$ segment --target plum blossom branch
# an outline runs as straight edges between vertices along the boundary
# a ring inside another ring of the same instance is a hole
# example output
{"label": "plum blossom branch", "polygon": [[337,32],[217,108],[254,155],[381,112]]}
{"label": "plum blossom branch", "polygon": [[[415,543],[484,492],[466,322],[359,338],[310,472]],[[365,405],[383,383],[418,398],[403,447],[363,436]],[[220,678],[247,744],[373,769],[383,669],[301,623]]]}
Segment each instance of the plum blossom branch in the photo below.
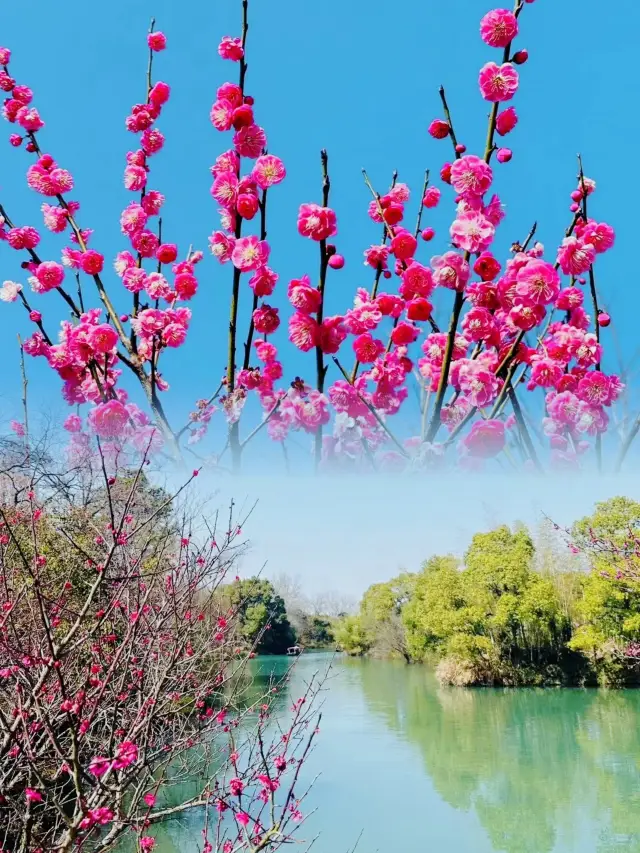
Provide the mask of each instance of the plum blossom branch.
{"label": "plum blossom branch", "polygon": [[[253,98],[246,92],[248,0],[242,0],[241,36],[224,36],[217,47],[221,59],[238,63],[236,82],[219,85],[209,118],[217,131],[232,133],[232,143],[214,160],[211,194],[220,207],[220,227],[208,238],[213,258],[232,267],[224,382],[212,398],[200,400],[187,425],[173,433],[163,402],[168,386],[162,372],[170,351],[185,343],[198,282],[194,271],[203,254],[190,248],[184,258],[163,232],[163,195],[151,187],[151,159],[164,145],[157,123],[171,95],[168,84],[152,80],[159,54],[168,42],[152,20],[147,36],[146,97],[132,108],[124,123],[137,139],[127,157],[123,184],[137,199],[121,212],[120,227],[131,248],[117,254],[114,266],[130,306],[128,315],[115,311],[123,293],[111,289],[103,255],[93,248],[93,232],[80,226],[79,204],[72,200],[73,175],[40,149],[43,124],[31,90],[9,74],[10,50],[0,47],[0,87],[8,96],[1,112],[16,129],[9,142],[36,157],[27,172],[27,185],[46,198],[42,210],[46,229],[71,240],[62,250],[62,263],[42,259],[37,228],[15,226],[0,207],[0,240],[21,253],[36,297],[27,299],[19,282],[6,281],[0,288],[2,302],[20,302],[35,330],[24,342],[25,355],[42,357],[61,378],[65,400],[77,409],[66,421],[74,454],[95,435],[113,452],[132,439],[160,453],[163,444],[179,459],[179,442],[188,431],[188,445],[203,439],[220,400],[234,472],[241,471],[246,403],[254,393],[263,409],[261,422],[246,431],[252,437],[263,431],[283,446],[298,429],[313,437],[315,467],[430,467],[460,435],[458,465],[473,467],[498,456],[507,442],[506,431],[516,424],[521,455],[540,467],[528,430],[539,431],[524,419],[524,393],[544,389],[539,419],[547,440],[551,465],[580,467],[579,457],[593,447],[600,467],[603,438],[623,386],[619,376],[604,374],[603,330],[611,319],[600,307],[594,271],[596,256],[614,246],[612,227],[589,218],[596,184],[581,171],[571,197],[572,221],[554,257],[547,261],[534,226],[523,244],[514,243],[504,266],[491,250],[505,213],[500,196],[490,193],[496,172],[514,156],[502,142],[520,121],[512,102],[529,52],[516,48],[525,0],[516,0],[513,9],[492,9],[480,20],[480,39],[500,57],[481,67],[477,84],[490,112],[480,155],[470,154],[459,139],[444,88],[439,89],[442,116],[429,124],[430,137],[451,140],[454,155],[440,170],[441,186],[426,173],[414,226],[405,227],[410,188],[394,175],[389,191],[379,194],[364,171],[371,198],[367,214],[383,234],[363,254],[375,280],[370,288],[357,287],[351,304],[329,318],[325,293],[330,269],[341,270],[346,263],[331,240],[337,233],[337,216],[329,206],[329,174],[324,154],[322,204],[301,204],[296,224],[299,235],[319,243],[320,269],[315,286],[308,275],[288,282],[288,340],[302,352],[315,351],[315,382],[282,380],[287,366],[276,346],[281,311],[266,300],[275,290],[279,276],[268,265],[271,250],[266,227],[267,193],[287,175],[283,162],[269,153],[265,130],[256,123]],[[385,452],[388,422],[413,396],[408,385],[416,376],[420,425],[415,436],[394,441],[405,453]],[[440,203],[451,186],[454,214],[444,252],[421,263],[418,240],[428,244],[437,236],[425,216]],[[73,317],[62,322],[58,335],[47,333],[35,300],[58,288]],[[450,319],[443,331],[430,297],[439,289],[454,290]],[[353,370],[328,383],[327,355],[346,363],[345,348],[354,353]],[[144,392],[149,416],[128,400],[121,365]],[[595,317],[586,315],[582,287],[588,278]],[[249,330],[241,343],[238,328],[246,304]],[[65,269],[72,271],[78,290],[64,288]],[[441,445],[435,442],[443,426],[449,434]],[[86,274],[96,285],[82,291]],[[260,222],[253,235],[248,223]],[[243,295],[245,279],[252,293]]]}
{"label": "plum blossom branch", "polygon": [[460,157],[463,152],[459,150],[459,144],[455,132],[450,110],[447,100],[444,86],[440,86],[439,93],[448,127],[448,134],[451,139],[454,151],[454,158],[456,159]]}
{"label": "plum blossom branch", "polygon": [[[319,280],[318,284],[319,302],[316,317],[318,327],[322,327],[324,315],[324,300],[329,257],[327,250],[327,238],[323,237],[318,241],[320,254],[319,265]],[[326,209],[329,205],[331,183],[328,168],[328,153],[324,148],[320,154],[322,175],[322,207]],[[327,367],[324,362],[324,355],[322,346],[319,342],[316,346],[316,388],[319,393],[323,394]],[[315,459],[316,469],[320,465],[322,449],[322,425],[319,425],[315,436]]]}
{"label": "plum blossom branch", "polygon": [[518,399],[516,390],[510,385],[508,392],[509,398],[512,405],[519,432],[528,454],[536,469],[540,473],[544,473],[534,446]]}

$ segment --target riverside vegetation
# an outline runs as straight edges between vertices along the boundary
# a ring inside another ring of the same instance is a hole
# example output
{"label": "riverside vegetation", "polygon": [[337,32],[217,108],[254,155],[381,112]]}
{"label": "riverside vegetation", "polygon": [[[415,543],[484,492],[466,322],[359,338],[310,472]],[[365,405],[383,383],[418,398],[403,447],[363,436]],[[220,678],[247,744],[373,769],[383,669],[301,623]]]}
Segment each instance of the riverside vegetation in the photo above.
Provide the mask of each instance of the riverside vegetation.
{"label": "riverside vegetation", "polygon": [[[289,648],[296,644],[306,649],[329,649],[335,647],[335,624],[340,615],[345,617],[341,604],[320,599],[316,602],[309,601],[300,594],[297,582],[282,574],[274,582],[257,576],[241,580],[237,578],[234,582],[223,587],[222,593],[229,606],[237,615],[240,628],[240,637],[246,646],[263,655],[284,655]],[[333,613],[322,612],[322,604],[325,610],[334,609]]]}
{"label": "riverside vegetation", "polygon": [[475,535],[462,561],[450,555],[430,557],[416,574],[405,572],[385,583],[372,584],[363,596],[358,613],[342,619],[335,637],[346,654],[399,657],[408,662],[433,663],[441,683],[460,686],[483,685],[594,685],[618,687],[638,684],[640,673],[640,550],[637,537],[640,530],[640,504],[620,496],[597,505],[593,514],[573,524],[567,543],[556,526],[546,521],[534,538],[523,524],[511,529],[505,526]]}

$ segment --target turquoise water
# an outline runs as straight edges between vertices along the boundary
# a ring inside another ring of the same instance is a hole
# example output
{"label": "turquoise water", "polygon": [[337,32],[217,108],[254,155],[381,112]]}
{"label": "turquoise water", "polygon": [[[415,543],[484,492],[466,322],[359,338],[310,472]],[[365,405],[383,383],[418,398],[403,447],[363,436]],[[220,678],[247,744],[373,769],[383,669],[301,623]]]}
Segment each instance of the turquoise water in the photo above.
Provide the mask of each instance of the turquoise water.
{"label": "turquoise water", "polygon": [[[338,657],[325,691],[321,733],[306,770],[309,779],[321,773],[310,795],[307,810],[316,809],[302,828],[300,839],[310,840],[319,833],[313,853],[350,853],[362,831],[357,853],[615,853],[640,853],[640,691],[609,692],[592,690],[468,690],[440,687],[427,668],[375,661],[355,661]],[[158,831],[159,853],[193,853],[200,839],[201,822],[193,815]],[[331,656],[305,653],[297,662],[284,710],[315,671],[324,671]],[[259,681],[274,670],[282,674],[290,659],[265,658],[255,662]]]}

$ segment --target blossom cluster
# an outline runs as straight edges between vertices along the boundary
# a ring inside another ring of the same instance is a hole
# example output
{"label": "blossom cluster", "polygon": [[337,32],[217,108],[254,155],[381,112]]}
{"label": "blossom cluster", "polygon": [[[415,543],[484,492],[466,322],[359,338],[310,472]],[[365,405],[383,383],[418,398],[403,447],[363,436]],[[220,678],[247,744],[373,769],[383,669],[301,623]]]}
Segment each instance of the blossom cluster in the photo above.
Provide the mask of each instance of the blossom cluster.
{"label": "blossom cluster", "polygon": [[[334,340],[351,336],[356,365],[349,380],[336,380],[327,393],[336,412],[347,417],[358,438],[371,442],[364,433],[373,418],[396,413],[408,395],[407,378],[417,369],[427,401],[433,395],[438,401],[429,429],[405,442],[404,454],[394,451],[385,458],[406,466],[406,457],[440,459],[443,446],[433,443],[441,422],[450,433],[445,448],[476,413],[482,414],[459,444],[462,465],[477,467],[480,459],[495,456],[507,446],[507,430],[526,430],[524,422],[503,414],[507,398],[528,375],[525,388],[545,390],[543,428],[550,441],[553,463],[573,466],[590,445],[586,439],[606,432],[609,409],[624,389],[618,377],[602,373],[599,328],[608,326],[610,317],[598,309],[593,270],[596,257],[614,246],[613,228],[586,216],[587,199],[596,187],[582,172],[571,198],[572,221],[553,261],[545,260],[543,245],[517,246],[503,265],[490,250],[505,213],[500,197],[494,190],[493,154],[500,165],[512,160],[512,151],[493,142],[496,136],[506,137],[518,125],[515,107],[502,105],[512,100],[520,84],[519,66],[528,60],[527,50],[510,51],[519,30],[520,3],[514,12],[498,8],[483,16],[479,30],[486,45],[504,50],[504,62],[487,62],[479,72],[480,95],[492,105],[488,144],[483,156],[466,153],[466,146],[457,142],[447,107],[447,118],[434,120],[428,129],[434,139],[452,139],[455,159],[442,167],[440,177],[455,193],[456,214],[449,231],[453,248],[423,264],[416,260],[419,228],[413,234],[403,225],[410,189],[396,182],[385,196],[376,194],[368,209],[371,220],[384,225],[384,241],[365,251],[365,264],[377,271],[372,291],[359,287],[353,308],[333,319]],[[291,282],[289,294],[296,311],[290,321],[290,340],[304,352],[318,345],[324,353],[338,350],[325,344],[313,315],[323,294],[305,278]],[[298,225],[301,234],[320,240],[336,233],[335,215],[329,209],[303,205]],[[437,287],[455,291],[454,321],[447,332],[440,331],[433,317],[432,296]],[[443,190],[427,185],[420,202],[426,210],[438,206]],[[594,317],[584,308],[586,275],[590,276]],[[340,436],[325,437],[325,452],[330,455],[341,449]],[[397,276],[397,292],[381,292],[379,283]],[[409,347],[418,342],[423,356],[412,360]],[[432,227],[420,233],[427,243],[435,237]],[[392,330],[383,332],[385,318],[392,318]],[[450,402],[443,394],[451,388]]]}
{"label": "blossom cluster", "polygon": [[[240,421],[249,394],[256,393],[270,438],[283,443],[293,429],[315,436],[316,461],[340,467],[440,465],[449,446],[457,446],[459,465],[476,468],[487,458],[516,447],[527,465],[540,466],[517,396],[530,391],[543,408],[541,423],[553,464],[573,467],[595,441],[597,453],[610,420],[609,411],[625,389],[617,376],[603,372],[600,333],[611,321],[599,305],[594,270],[596,259],[614,246],[614,228],[587,215],[596,184],[580,171],[570,204],[571,220],[557,250],[549,252],[531,235],[502,261],[492,249],[505,214],[495,180],[514,156],[505,143],[520,121],[513,102],[521,83],[529,51],[516,48],[524,2],[517,0],[514,10],[491,9],[480,21],[481,40],[501,55],[478,70],[478,91],[491,108],[486,148],[476,155],[458,140],[443,89],[444,114],[427,127],[432,139],[451,142],[453,157],[440,168],[440,186],[427,180],[416,201],[419,211],[417,228],[407,226],[412,196],[408,184],[395,180],[384,195],[370,185],[369,221],[382,228],[382,238],[364,251],[364,266],[374,278],[371,287],[357,286],[352,306],[328,317],[324,305],[333,272],[345,268],[345,257],[337,250],[338,218],[330,204],[327,156],[323,151],[323,199],[300,204],[297,234],[321,247],[318,282],[305,272],[288,282],[288,340],[297,351],[316,355],[308,364],[312,377],[285,377],[286,364],[275,341],[281,333],[281,307],[276,306],[278,274],[271,265],[272,248],[266,236],[266,194],[286,178],[284,161],[267,151],[267,133],[257,121],[255,99],[246,92],[246,16],[241,37],[224,36],[218,54],[239,69],[238,81],[219,85],[209,116],[215,131],[231,135],[231,144],[213,163],[211,195],[219,207],[220,227],[208,236],[211,255],[232,272],[228,362],[217,393],[199,403],[180,434],[170,428],[156,394],[169,388],[158,367],[161,353],[185,344],[192,315],[185,303],[196,298],[198,251],[179,261],[177,245],[164,241],[158,221],[165,197],[149,187],[150,163],[165,143],[157,122],[170,98],[170,86],[150,79],[146,102],[133,105],[125,126],[140,142],[127,154],[123,185],[140,196],[121,211],[120,227],[129,244],[115,258],[115,270],[132,299],[131,312],[119,316],[105,295],[103,255],[88,247],[92,233],[77,226],[78,203],[64,198],[73,188],[73,177],[40,149],[36,138],[43,126],[30,89],[17,83],[9,73],[10,51],[1,49],[0,87],[9,94],[3,116],[22,130],[9,140],[37,155],[27,174],[28,186],[55,202],[42,204],[45,228],[71,237],[59,261],[42,261],[36,252],[41,237],[35,228],[0,222],[0,237],[13,249],[26,254],[30,288],[39,296],[56,289],[76,311],[73,322],[63,322],[56,345],[45,335],[41,312],[32,309],[19,282],[6,281],[0,291],[3,301],[21,300],[39,329],[25,344],[27,354],[44,356],[63,380],[63,395],[70,404],[90,404],[89,431],[115,439],[152,428],[118,383],[124,365],[131,369],[145,390],[164,438],[185,433],[189,443],[201,442],[216,411],[225,414],[233,458],[241,454]],[[420,246],[435,239],[435,229],[421,221],[448,197],[455,207],[446,250],[419,261]],[[63,287],[68,271],[93,277],[105,309],[81,310]],[[419,386],[421,428],[409,438],[398,439],[389,419],[406,408],[414,378]],[[449,328],[441,327],[434,308],[436,291],[451,291],[453,314]],[[162,32],[148,35],[150,60],[168,44]],[[251,304],[246,337],[240,333],[241,306]]]}
{"label": "blossom cluster", "polygon": [[[47,335],[42,324],[42,312],[30,308],[20,283],[5,281],[0,291],[0,299],[13,302],[20,298],[38,329],[23,345],[28,355],[43,356],[63,380],[63,396],[70,405],[90,403],[88,422],[98,436],[132,437],[143,447],[150,441],[149,418],[128,402],[127,391],[116,384],[123,371],[117,366],[125,353],[140,376],[151,385],[153,393],[169,388],[158,369],[158,359],[165,348],[177,348],[184,343],[191,318],[191,309],[178,303],[190,301],[198,289],[195,267],[204,255],[191,251],[187,259],[179,262],[177,245],[161,241],[158,219],[165,198],[161,193],[148,187],[149,159],[163,148],[164,136],[155,124],[170,96],[170,87],[162,81],[149,86],[146,103],[134,104],[125,122],[127,130],[139,137],[139,147],[127,153],[124,180],[125,189],[140,194],[139,200],[128,204],[120,216],[120,227],[130,246],[118,254],[113,264],[124,288],[134,296],[130,314],[117,315],[102,283],[105,267],[105,255],[89,247],[93,231],[79,228],[76,221],[80,203],[64,198],[74,187],[73,176],[40,148],[37,135],[45,123],[32,105],[33,93],[9,76],[10,51],[2,48],[0,55],[5,70],[0,74],[0,87],[11,95],[3,105],[3,118],[21,128],[25,135],[11,134],[10,143],[35,155],[37,161],[27,169],[27,185],[33,190],[57,203],[42,203],[43,227],[56,235],[68,233],[71,245],[63,247],[60,261],[42,261],[37,252],[42,236],[34,226],[13,227],[4,216],[0,221],[0,237],[14,250],[27,253],[29,259],[23,262],[32,292],[41,296],[57,289],[72,309],[73,322],[62,321],[56,345]],[[63,288],[67,273],[76,274],[79,288],[81,272],[94,279],[105,307],[83,311],[83,299],[74,300]],[[148,46],[151,54],[167,47],[163,33],[149,33]],[[79,432],[78,420],[72,416],[66,426],[74,435]],[[144,374],[144,364],[150,364],[151,374]],[[124,326],[130,321],[131,335],[126,334]]]}

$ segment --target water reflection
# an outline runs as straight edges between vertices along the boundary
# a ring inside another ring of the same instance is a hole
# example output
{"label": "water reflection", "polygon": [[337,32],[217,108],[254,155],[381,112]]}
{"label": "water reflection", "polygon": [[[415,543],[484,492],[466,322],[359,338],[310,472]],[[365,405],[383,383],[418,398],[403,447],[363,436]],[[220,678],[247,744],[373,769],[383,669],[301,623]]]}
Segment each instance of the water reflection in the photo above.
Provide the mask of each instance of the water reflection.
{"label": "water reflection", "polygon": [[[307,769],[308,780],[321,773],[309,800],[317,811],[305,826],[307,842],[319,833],[313,853],[348,853],[363,829],[358,853],[595,853],[640,853],[640,691],[615,692],[571,690],[465,690],[439,687],[428,669],[374,661],[353,661],[339,658],[329,685],[318,747]],[[158,831],[159,853],[192,853],[201,848],[202,817],[192,814]],[[283,714],[314,673],[327,667],[329,656],[305,654],[298,660],[289,687],[278,700]],[[262,695],[272,674],[281,677],[290,661],[273,658],[254,661],[253,695]]]}
{"label": "water reflection", "polygon": [[[468,690],[439,687],[431,674],[422,668],[365,662],[357,665],[370,711],[384,718],[387,725],[419,749],[427,773],[441,798],[458,810],[474,810],[487,833],[496,853],[551,853],[555,851],[625,851],[640,853],[640,693],[631,691],[617,692],[570,690]],[[595,835],[585,840],[585,827],[590,826]]]}

